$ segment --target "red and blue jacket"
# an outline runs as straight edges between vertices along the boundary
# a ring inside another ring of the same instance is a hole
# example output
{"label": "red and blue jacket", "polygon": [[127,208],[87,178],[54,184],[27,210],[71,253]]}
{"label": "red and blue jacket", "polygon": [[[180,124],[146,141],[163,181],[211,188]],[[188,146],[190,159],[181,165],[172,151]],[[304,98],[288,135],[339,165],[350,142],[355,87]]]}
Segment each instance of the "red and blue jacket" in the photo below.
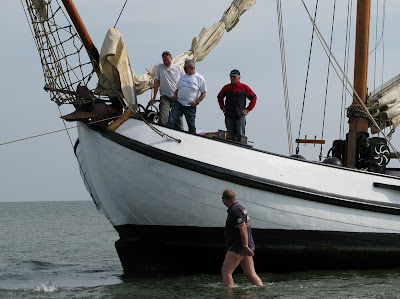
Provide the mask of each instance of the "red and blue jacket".
{"label": "red and blue jacket", "polygon": [[[249,106],[246,108],[250,111],[255,107],[256,103],[257,97],[253,91],[246,85],[239,82],[235,85],[231,83],[224,86],[217,96],[218,100],[221,110],[225,107],[226,110],[225,115],[234,119],[237,119],[244,115],[243,111],[246,107],[246,97],[250,100]],[[223,102],[225,97],[225,103]]]}

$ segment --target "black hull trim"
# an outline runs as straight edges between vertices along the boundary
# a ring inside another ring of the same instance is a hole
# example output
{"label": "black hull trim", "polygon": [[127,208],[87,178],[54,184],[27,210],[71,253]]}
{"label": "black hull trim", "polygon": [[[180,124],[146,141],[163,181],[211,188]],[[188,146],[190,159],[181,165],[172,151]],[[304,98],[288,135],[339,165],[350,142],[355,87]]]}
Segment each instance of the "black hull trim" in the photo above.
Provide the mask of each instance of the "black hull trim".
{"label": "black hull trim", "polygon": [[[347,197],[334,194],[325,193],[321,193],[316,190],[273,181],[268,179],[254,176],[244,173],[234,171],[177,155],[164,151],[131,139],[112,131],[102,130],[98,128],[94,128],[106,138],[122,146],[149,157],[161,161],[186,169],[208,176],[251,188],[288,196],[305,200],[318,202],[332,205],[381,213],[397,215],[400,215],[400,205],[391,203],[371,201],[360,198]],[[327,164],[320,167],[332,167]],[[345,169],[348,171],[355,171],[357,170]],[[302,161],[305,163],[314,163],[312,162]],[[373,174],[379,177],[379,174]],[[284,158],[291,159],[289,157]]]}
{"label": "black hull trim", "polygon": [[[267,230],[253,229],[253,234],[256,244],[256,249],[254,258],[257,271],[262,272],[280,272],[319,269],[383,268],[400,266],[400,234],[357,233],[318,231],[311,231]],[[115,227],[121,237],[115,244],[118,253],[125,273],[219,273],[225,254],[223,228],[177,227],[123,225]]]}

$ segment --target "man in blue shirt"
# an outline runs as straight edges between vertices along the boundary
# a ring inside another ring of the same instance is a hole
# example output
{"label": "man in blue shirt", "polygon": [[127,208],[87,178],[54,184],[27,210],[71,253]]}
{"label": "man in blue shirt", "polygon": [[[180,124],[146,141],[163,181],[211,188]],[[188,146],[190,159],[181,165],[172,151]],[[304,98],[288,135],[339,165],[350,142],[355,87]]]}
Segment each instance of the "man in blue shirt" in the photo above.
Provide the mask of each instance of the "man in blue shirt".
{"label": "man in blue shirt", "polygon": [[236,201],[236,196],[234,191],[228,189],[223,192],[222,199],[223,203],[228,207],[228,215],[225,228],[225,240],[227,251],[221,270],[223,281],[223,285],[227,287],[234,287],[233,273],[237,266],[240,264],[244,273],[250,280],[253,285],[262,286],[263,284],[260,278],[255,271],[253,258],[255,247],[251,232],[250,217],[246,209]]}

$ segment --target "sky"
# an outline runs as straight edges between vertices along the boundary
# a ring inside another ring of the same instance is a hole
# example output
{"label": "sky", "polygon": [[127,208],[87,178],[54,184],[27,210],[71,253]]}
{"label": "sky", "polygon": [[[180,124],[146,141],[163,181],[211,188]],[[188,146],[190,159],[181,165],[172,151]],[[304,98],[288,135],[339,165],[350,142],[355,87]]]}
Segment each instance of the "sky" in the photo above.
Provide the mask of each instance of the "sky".
{"label": "sky", "polygon": [[[231,32],[225,33],[220,42],[204,60],[196,65],[197,72],[204,76],[207,86],[207,96],[198,108],[196,122],[198,130],[213,132],[225,128],[223,116],[217,103],[216,97],[221,88],[229,82],[229,72],[233,69],[239,69],[242,75],[241,81],[251,87],[258,97],[257,105],[247,118],[246,133],[253,147],[268,151],[288,155],[288,148],[277,21],[276,0],[259,0],[252,8],[241,16],[240,22]],[[63,123],[58,116],[71,112],[71,107],[60,107],[62,112],[43,89],[44,81],[39,57],[20,1],[2,0],[2,9],[0,13],[0,31],[3,38],[0,53],[2,58],[0,128],[0,144],[24,138],[75,126],[75,123]],[[307,137],[327,140],[321,152],[325,157],[334,139],[344,138],[340,130],[342,91],[340,81],[331,68],[327,87],[328,60],[316,39],[314,44],[300,136],[299,131],[312,27],[300,0],[282,0],[291,120],[293,139]],[[0,189],[0,202],[13,201],[43,201],[90,200],[81,178],[73,150],[73,145],[77,137],[76,129],[70,129],[68,134],[64,131],[1,146]],[[167,49],[174,56],[190,49],[192,39],[198,35],[203,27],[210,27],[218,21],[232,0],[173,0],[167,1],[150,0],[146,1],[128,1],[117,27],[122,34],[127,45],[133,70],[139,75],[146,73],[146,69],[161,61],[161,53]],[[376,51],[371,54],[369,70],[369,91],[400,72],[400,45],[398,39],[400,4],[395,0],[380,1],[372,0],[370,50],[381,36],[383,3],[386,3],[384,33],[383,38]],[[96,46],[99,50],[108,29],[114,25],[126,0],[76,0],[75,4]],[[345,54],[347,0],[337,1],[332,51],[343,67]],[[333,1],[323,1],[318,8],[317,24],[328,43],[330,39],[332,21]],[[320,153],[320,146],[300,145],[300,154],[316,162]],[[353,17],[348,70],[349,80],[353,80],[354,21]],[[146,105],[151,96],[149,91],[139,97],[139,103]],[[396,148],[400,148],[400,132],[391,140]],[[306,5],[314,12],[315,0],[308,0]],[[325,123],[323,120],[325,97],[327,109]],[[353,2],[352,12],[354,17],[356,6]],[[351,100],[347,95],[347,107]]]}

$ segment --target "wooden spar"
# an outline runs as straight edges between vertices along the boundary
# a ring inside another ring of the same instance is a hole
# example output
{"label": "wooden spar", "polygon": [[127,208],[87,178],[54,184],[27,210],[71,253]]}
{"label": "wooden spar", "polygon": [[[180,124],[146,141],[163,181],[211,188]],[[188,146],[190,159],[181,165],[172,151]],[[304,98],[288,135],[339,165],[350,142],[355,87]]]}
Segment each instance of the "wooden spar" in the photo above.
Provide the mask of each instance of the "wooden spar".
{"label": "wooden spar", "polygon": [[95,68],[97,68],[99,59],[99,53],[92,40],[79,14],[72,0],[62,0],[63,3],[78,33]]}
{"label": "wooden spar", "polygon": [[304,139],[296,139],[295,142],[301,144],[299,143],[306,144],[325,144],[325,140],[315,139],[307,139],[307,137]]}
{"label": "wooden spar", "polygon": [[[354,87],[361,100],[365,103],[367,96],[368,57],[369,47],[370,17],[371,0],[358,0],[357,5],[356,39],[355,44],[355,54],[354,77]],[[350,117],[349,122],[349,130],[346,162],[346,166],[352,168],[356,168],[357,137],[358,132],[368,132],[368,123],[367,119],[356,114]],[[355,94],[353,96],[353,105],[361,105]]]}

